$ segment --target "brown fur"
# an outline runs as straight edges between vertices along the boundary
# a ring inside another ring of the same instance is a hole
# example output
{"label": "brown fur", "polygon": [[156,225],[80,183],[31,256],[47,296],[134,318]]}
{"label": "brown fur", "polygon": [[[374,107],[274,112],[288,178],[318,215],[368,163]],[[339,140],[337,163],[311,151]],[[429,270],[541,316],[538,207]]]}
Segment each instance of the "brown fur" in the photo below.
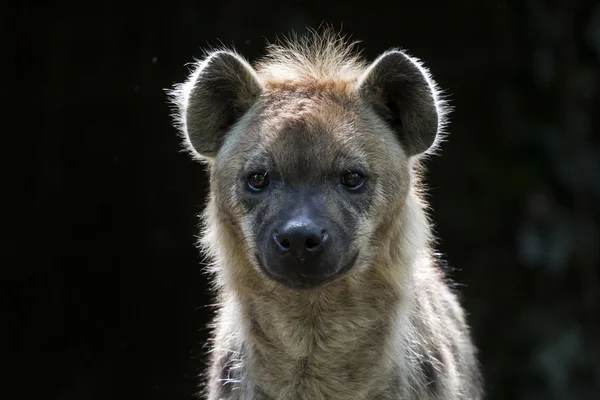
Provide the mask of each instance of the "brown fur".
{"label": "brown fur", "polygon": [[[203,216],[202,247],[212,260],[211,268],[219,301],[206,394],[208,399],[482,399],[481,379],[463,311],[433,259],[430,228],[424,211],[419,174],[421,157],[437,148],[447,114],[435,84],[418,61],[401,52],[388,52],[368,67],[341,37],[328,33],[295,39],[269,48],[269,54],[254,69],[235,53],[227,51],[212,52],[197,65],[188,82],[173,90],[177,120],[190,153],[208,163],[211,181],[209,203]],[[305,192],[320,187],[317,196],[324,212],[351,237],[341,258],[354,266],[333,282],[310,290],[295,290],[267,279],[252,254],[261,246],[256,227],[264,219],[290,207],[282,193],[274,190],[259,206],[250,206],[240,186],[240,173],[255,165],[273,165],[286,185]],[[350,201],[328,186],[327,177],[341,165],[367,165],[371,181],[368,194]]]}

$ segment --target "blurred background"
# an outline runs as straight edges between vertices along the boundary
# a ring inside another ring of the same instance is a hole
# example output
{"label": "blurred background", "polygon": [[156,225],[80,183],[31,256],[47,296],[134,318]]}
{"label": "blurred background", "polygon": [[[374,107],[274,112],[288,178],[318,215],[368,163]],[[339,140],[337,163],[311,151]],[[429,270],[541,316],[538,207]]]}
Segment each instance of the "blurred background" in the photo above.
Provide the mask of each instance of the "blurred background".
{"label": "blurred background", "polygon": [[262,54],[265,43],[293,30],[300,32],[326,22],[362,41],[365,56],[371,59],[391,47],[402,46],[424,61],[449,96],[455,109],[442,155],[429,161],[427,179],[439,247],[460,287],[483,365],[489,399],[600,399],[600,3],[581,0],[477,0],[328,2],[323,0],[263,1],[236,0],[169,2],[105,0],[99,3],[74,0],[47,2],[23,0],[3,5],[0,20],[9,40],[1,53],[6,72],[2,145],[4,219],[0,243],[2,271],[0,282],[0,356],[10,369],[3,399],[193,399],[204,363],[211,297],[194,242],[207,184],[203,168],[182,153],[163,90],[186,78],[188,62],[202,55],[201,47],[231,44],[252,61]]}

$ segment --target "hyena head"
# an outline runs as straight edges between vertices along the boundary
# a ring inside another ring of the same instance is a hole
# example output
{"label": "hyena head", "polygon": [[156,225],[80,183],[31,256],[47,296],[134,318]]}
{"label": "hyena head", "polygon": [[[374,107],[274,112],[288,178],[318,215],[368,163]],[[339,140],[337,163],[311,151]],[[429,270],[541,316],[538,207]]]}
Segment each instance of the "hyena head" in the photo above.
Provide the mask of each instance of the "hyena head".
{"label": "hyena head", "polygon": [[375,234],[403,204],[412,186],[414,161],[433,147],[443,122],[443,110],[433,81],[417,60],[398,50],[386,52],[369,65],[363,63],[344,40],[334,35],[316,36],[270,46],[270,53],[253,68],[237,53],[227,50],[212,51],[197,64],[190,78],[173,92],[178,121],[189,151],[209,164],[211,179],[211,198],[220,222],[232,229],[234,245],[243,254],[247,264],[264,279],[272,280],[290,288],[315,288],[368,268],[367,262],[379,244]]}

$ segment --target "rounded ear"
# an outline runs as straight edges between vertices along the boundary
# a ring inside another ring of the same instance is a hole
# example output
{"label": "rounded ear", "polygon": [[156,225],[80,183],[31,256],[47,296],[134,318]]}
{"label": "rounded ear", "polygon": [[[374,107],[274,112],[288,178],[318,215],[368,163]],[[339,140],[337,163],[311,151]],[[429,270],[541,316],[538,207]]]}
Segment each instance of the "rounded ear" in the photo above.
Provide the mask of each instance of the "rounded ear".
{"label": "rounded ear", "polygon": [[372,63],[359,80],[359,91],[361,98],[371,105],[378,115],[385,120],[393,131],[397,134],[400,141],[409,156],[420,154],[428,150],[433,144],[443,121],[443,110],[437,96],[436,86],[426,70],[420,65],[419,61],[408,56],[402,52],[397,50],[385,53]]}
{"label": "rounded ear", "polygon": [[186,141],[202,158],[211,158],[216,155],[223,142],[225,136],[232,126],[250,109],[262,92],[262,86],[254,69],[240,56],[233,52],[220,50],[211,53],[203,60],[198,62],[194,70],[186,82],[176,87],[169,93],[175,105],[175,118]]}

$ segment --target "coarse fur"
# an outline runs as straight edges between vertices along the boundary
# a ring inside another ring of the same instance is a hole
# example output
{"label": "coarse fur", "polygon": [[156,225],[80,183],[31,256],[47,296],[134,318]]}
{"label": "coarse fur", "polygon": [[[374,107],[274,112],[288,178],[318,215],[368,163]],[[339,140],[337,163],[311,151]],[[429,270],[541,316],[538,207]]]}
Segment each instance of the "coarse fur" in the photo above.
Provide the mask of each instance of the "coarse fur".
{"label": "coarse fur", "polygon": [[[268,54],[253,67],[236,52],[225,49],[212,50],[196,63],[188,80],[171,91],[175,119],[189,154],[206,163],[210,174],[210,197],[202,219],[201,247],[208,257],[218,302],[205,395],[208,400],[361,399],[482,399],[482,381],[464,312],[435,262],[430,225],[426,215],[420,176],[424,157],[436,150],[444,132],[448,108],[429,73],[418,60],[399,50],[388,51],[367,65],[346,39],[330,31],[291,38],[268,47]],[[264,233],[286,213],[296,213],[299,207],[315,207],[338,232],[339,265],[335,279],[313,287],[298,289],[268,277],[268,257],[264,256]],[[328,178],[356,165],[365,169],[368,175],[363,192],[351,193]],[[259,167],[274,177],[267,196],[246,190],[245,177]]]}

